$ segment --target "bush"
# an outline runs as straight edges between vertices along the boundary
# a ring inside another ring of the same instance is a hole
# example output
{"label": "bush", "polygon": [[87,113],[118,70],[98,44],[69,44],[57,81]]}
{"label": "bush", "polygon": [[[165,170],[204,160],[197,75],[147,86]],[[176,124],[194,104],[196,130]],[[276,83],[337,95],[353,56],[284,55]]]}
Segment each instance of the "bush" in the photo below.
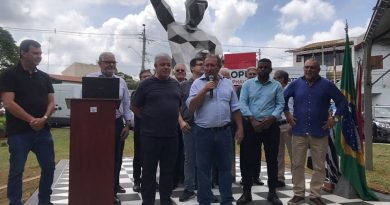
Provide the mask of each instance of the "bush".
{"label": "bush", "polygon": [[5,129],[5,120],[6,122],[5,117],[4,115],[2,116],[0,116],[0,131],[4,131]]}

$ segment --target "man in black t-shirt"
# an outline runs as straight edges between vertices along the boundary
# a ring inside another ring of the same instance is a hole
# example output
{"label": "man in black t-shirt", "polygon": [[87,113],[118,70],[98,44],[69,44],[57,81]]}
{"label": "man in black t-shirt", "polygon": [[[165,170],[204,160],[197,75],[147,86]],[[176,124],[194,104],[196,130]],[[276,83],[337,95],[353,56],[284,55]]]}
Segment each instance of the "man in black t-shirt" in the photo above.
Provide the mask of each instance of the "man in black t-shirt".
{"label": "man in black t-shirt", "polygon": [[33,151],[37,157],[41,170],[38,199],[39,201],[38,205],[51,205],[50,198],[52,191],[51,187],[55,168],[53,139],[48,126],[47,121],[54,110],[54,103],[53,88],[49,76],[35,67],[40,63],[42,56],[41,45],[37,42],[33,40],[23,40],[20,45],[20,60],[16,66],[5,70],[0,77],[0,91],[3,102],[6,109],[6,121],[7,119],[6,132],[8,137],[8,141],[10,157],[10,165],[7,191],[7,195],[11,205],[16,204],[22,204],[22,177],[26,160],[29,152]]}
{"label": "man in black t-shirt", "polygon": [[160,163],[160,179],[159,183],[160,205],[171,205],[172,202],[170,198],[173,186],[173,173],[177,156],[178,144],[178,122],[179,110],[181,103],[179,85],[177,81],[169,76],[171,72],[171,57],[166,54],[160,54],[155,57],[155,61],[154,65],[157,73],[141,82],[136,90],[132,100],[132,109],[136,116],[143,120],[140,126],[142,161],[142,167],[141,190],[143,205],[154,205],[155,200],[156,172],[158,163]]}
{"label": "man in black t-shirt", "polygon": [[[134,181],[133,190],[135,192],[140,192],[141,190],[141,169],[142,165],[141,165],[140,136],[140,127],[141,119],[136,116],[134,116],[134,127],[133,131],[134,147],[133,170],[133,177]],[[142,70],[139,75],[140,81],[142,81],[151,76],[152,76],[150,69],[146,69],[148,70]],[[132,92],[131,97],[132,100],[135,93],[135,92]]]}

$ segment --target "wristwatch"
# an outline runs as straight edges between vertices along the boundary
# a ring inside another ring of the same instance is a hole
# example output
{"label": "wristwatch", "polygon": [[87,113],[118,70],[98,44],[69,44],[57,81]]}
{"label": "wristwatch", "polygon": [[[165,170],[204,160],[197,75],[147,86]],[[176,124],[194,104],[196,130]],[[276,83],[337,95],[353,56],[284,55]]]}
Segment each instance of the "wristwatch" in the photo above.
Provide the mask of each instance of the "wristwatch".
{"label": "wristwatch", "polygon": [[49,116],[45,115],[42,117],[46,120],[49,118],[47,117]]}

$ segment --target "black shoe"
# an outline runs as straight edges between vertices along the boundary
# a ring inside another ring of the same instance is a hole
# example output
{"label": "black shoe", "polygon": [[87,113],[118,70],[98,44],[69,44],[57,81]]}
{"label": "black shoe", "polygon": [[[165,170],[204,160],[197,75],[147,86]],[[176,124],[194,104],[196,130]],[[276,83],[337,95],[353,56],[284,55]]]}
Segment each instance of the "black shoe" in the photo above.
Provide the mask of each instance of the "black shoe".
{"label": "black shoe", "polygon": [[267,197],[267,201],[271,202],[273,205],[283,205],[282,201],[280,200],[275,192],[269,192]]}
{"label": "black shoe", "polygon": [[244,192],[241,196],[236,202],[237,205],[244,205],[252,201],[252,197],[250,192]]}
{"label": "black shoe", "polygon": [[184,202],[189,200],[195,197],[196,196],[195,192],[190,191],[186,190],[185,189],[181,195],[180,194],[179,200],[180,202]]}
{"label": "black shoe", "polygon": [[286,185],[284,181],[280,181],[278,180],[276,184],[277,189],[278,188],[287,186]]}
{"label": "black shoe", "polygon": [[135,182],[133,186],[133,191],[136,192],[140,192],[141,190],[140,183]]}
{"label": "black shoe", "polygon": [[288,201],[288,205],[297,205],[301,204],[305,202],[305,198],[303,197],[294,195],[294,197]]}
{"label": "black shoe", "polygon": [[117,196],[114,196],[114,205],[121,205],[121,202]]}
{"label": "black shoe", "polygon": [[254,178],[253,181],[254,184],[258,185],[263,186],[264,184],[260,178]]}
{"label": "black shoe", "polygon": [[119,185],[118,187],[118,191],[116,192],[121,193],[126,193],[126,191],[123,187]]}
{"label": "black shoe", "polygon": [[314,205],[325,205],[325,203],[321,200],[322,199],[318,197],[316,198],[310,198],[309,200],[309,204]]}
{"label": "black shoe", "polygon": [[276,188],[285,187],[286,185],[287,184],[283,182],[285,181],[279,181],[279,179],[276,183]]}
{"label": "black shoe", "polygon": [[212,197],[212,201],[211,199],[212,202],[210,203],[219,203],[220,201],[218,197],[213,194]]}

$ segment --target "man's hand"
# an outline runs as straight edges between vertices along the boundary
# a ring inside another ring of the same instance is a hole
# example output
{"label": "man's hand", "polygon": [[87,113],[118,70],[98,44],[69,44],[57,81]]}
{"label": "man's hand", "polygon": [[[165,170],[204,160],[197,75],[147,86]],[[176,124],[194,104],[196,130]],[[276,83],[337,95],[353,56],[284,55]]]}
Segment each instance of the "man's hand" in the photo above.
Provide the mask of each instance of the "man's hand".
{"label": "man's hand", "polygon": [[236,143],[239,144],[241,143],[244,137],[243,130],[239,128],[236,130],[235,137]]}
{"label": "man's hand", "polygon": [[269,116],[259,121],[257,120],[253,117],[251,117],[251,122],[253,129],[254,127],[255,132],[262,132],[264,130],[269,128],[276,119],[274,116]]}
{"label": "man's hand", "polygon": [[210,81],[206,84],[205,85],[203,89],[203,92],[206,93],[213,89],[215,89],[216,85],[217,84],[213,81],[210,82]]}
{"label": "man's hand", "polygon": [[127,138],[129,134],[129,126],[126,125],[122,130],[121,133],[121,141],[124,141],[126,138],[127,140]]}
{"label": "man's hand", "polygon": [[47,118],[43,118],[43,117],[41,118],[33,118],[29,123],[29,124],[34,131],[38,131],[44,128]]}
{"label": "man's hand", "polygon": [[291,126],[295,126],[296,124],[296,118],[294,118],[292,114],[289,112],[285,112],[286,119],[287,121]]}
{"label": "man's hand", "polygon": [[181,123],[180,121],[180,127],[183,133],[187,133],[190,132],[191,128],[191,127],[186,121],[182,121]]}
{"label": "man's hand", "polygon": [[275,122],[276,118],[277,117],[271,116],[267,116],[269,117],[263,118],[265,119],[260,122],[260,126],[263,130],[266,129],[267,129]]}
{"label": "man's hand", "polygon": [[335,119],[333,117],[329,117],[327,121],[324,122],[324,126],[321,127],[325,130],[328,129],[331,129],[335,124]]}

